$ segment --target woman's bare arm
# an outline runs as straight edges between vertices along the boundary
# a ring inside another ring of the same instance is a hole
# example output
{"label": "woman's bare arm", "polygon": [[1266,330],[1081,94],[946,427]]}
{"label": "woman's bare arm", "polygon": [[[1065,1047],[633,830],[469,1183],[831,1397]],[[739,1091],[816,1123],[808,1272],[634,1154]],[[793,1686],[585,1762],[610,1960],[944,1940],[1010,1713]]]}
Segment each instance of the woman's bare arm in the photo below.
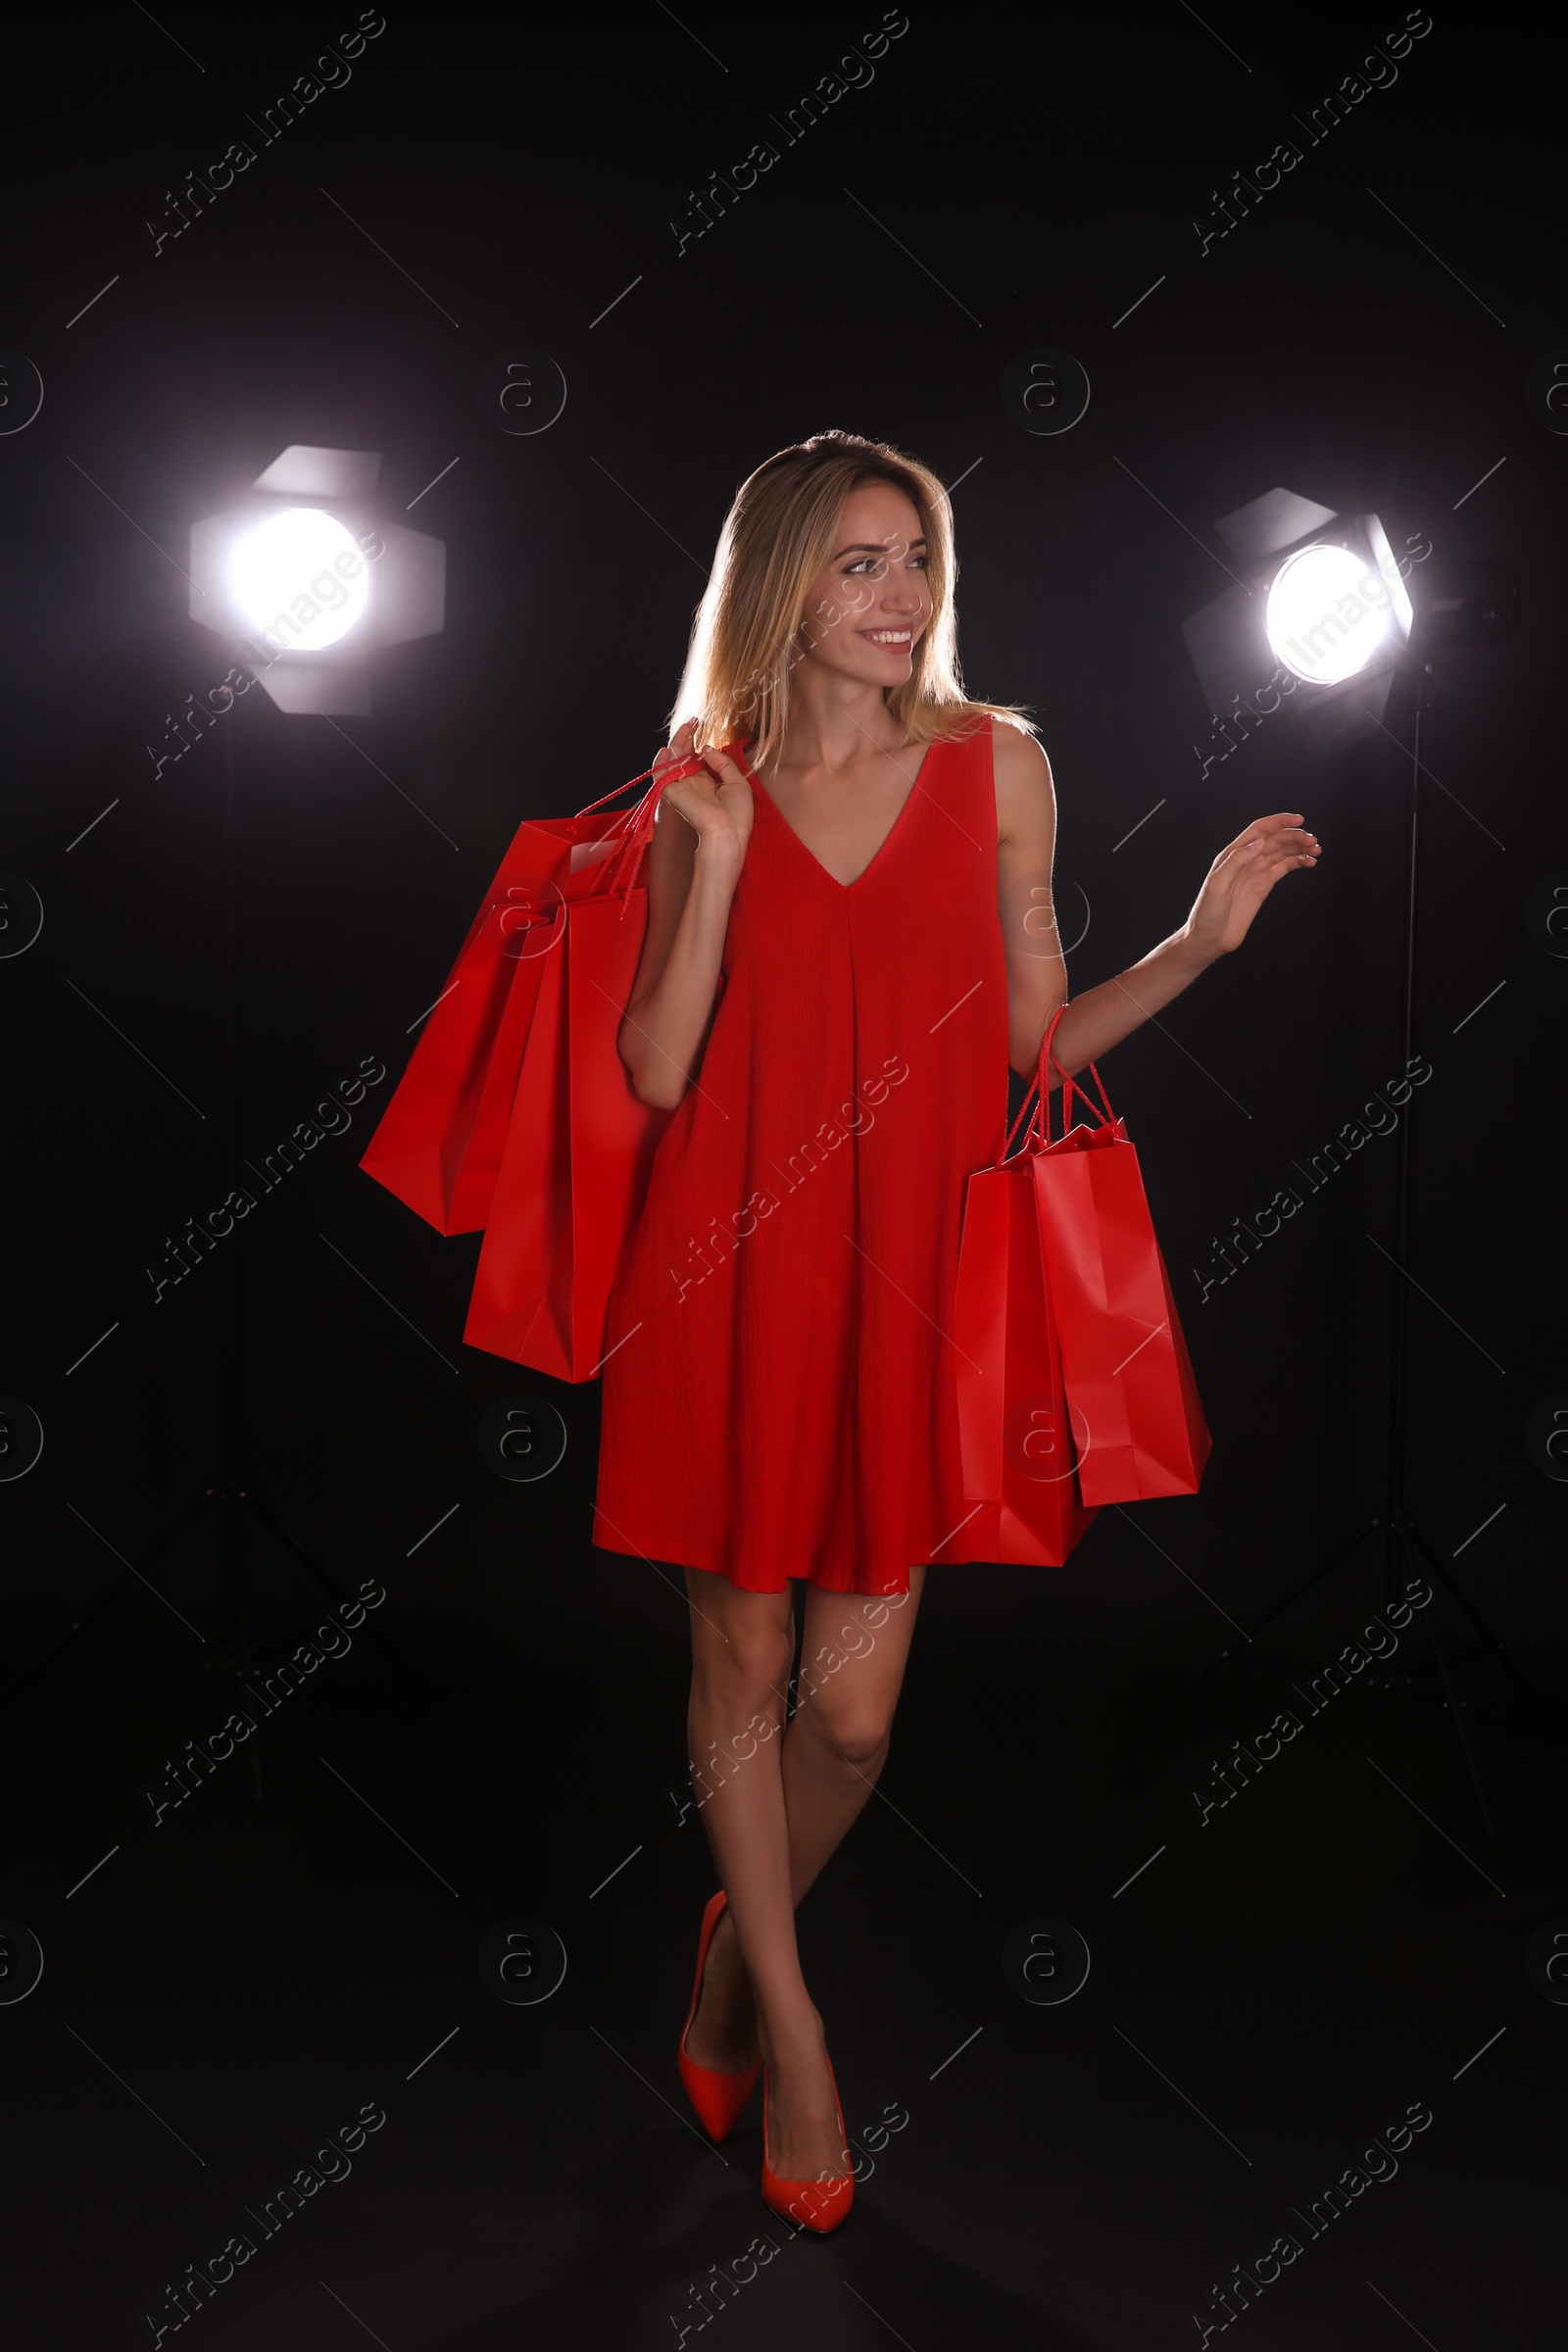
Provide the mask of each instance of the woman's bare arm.
{"label": "woman's bare arm", "polygon": [[[1052,1053],[1074,1076],[1162,1008],[1217,958],[1239,947],[1274,882],[1295,868],[1315,866],[1320,846],[1298,813],[1280,812],[1252,822],[1216,858],[1183,925],[1123,973],[1072,999],[1056,1030]],[[1067,978],[1050,892],[1055,833],[1055,800],[1049,762],[1038,742],[1015,727],[999,723],[994,736],[999,831],[999,895],[1008,980],[1009,1059],[1019,1074],[1033,1077],[1047,1024],[1067,997]]]}
{"label": "woman's bare arm", "polygon": [[[705,770],[666,787],[658,807],[648,868],[648,930],[634,989],[619,1031],[618,1048],[640,1100],[673,1110],[695,1078],[714,1010],[729,911],[744,860],[754,812],[752,789],[741,769],[711,747],[704,753]],[[692,756],[691,722],[678,732],[663,759],[683,761]]]}

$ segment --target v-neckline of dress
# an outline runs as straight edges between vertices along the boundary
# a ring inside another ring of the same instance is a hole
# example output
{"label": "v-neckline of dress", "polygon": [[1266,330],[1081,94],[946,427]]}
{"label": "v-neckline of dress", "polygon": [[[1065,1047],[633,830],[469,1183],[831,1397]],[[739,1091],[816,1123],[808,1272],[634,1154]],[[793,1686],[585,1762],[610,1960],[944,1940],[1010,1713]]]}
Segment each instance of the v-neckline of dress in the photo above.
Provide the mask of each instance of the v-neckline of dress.
{"label": "v-neckline of dress", "polygon": [[906,797],[885,835],[865,866],[848,884],[831,872],[791,824],[767,788],[748,765],[748,772],[783,828],[804,855],[828,882],[847,894],[858,888],[884,857],[901,828],[915,797],[923,788],[921,779],[938,743],[934,740],[927,746]]}

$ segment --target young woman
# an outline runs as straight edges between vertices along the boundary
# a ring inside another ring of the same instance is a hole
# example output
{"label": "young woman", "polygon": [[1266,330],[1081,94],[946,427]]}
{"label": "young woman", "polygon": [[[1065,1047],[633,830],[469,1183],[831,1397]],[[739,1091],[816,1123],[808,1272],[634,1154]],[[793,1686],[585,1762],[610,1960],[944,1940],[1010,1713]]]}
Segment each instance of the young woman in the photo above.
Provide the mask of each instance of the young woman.
{"label": "young woman", "polygon": [[[936,476],[893,448],[833,431],[778,453],[745,482],[725,522],[681,688],[649,863],[649,931],[619,1048],[639,1097],[673,1111],[611,1303],[595,1543],[685,1568],[693,1649],[688,1747],[722,1890],[707,1906],[679,2068],[694,2105],[714,2137],[727,2133],[764,2068],[762,2195],[819,2231],[844,2219],[853,2183],[822,2021],[801,1974],[793,1912],[864,1805],[883,1764],[927,1565],[968,1556],[950,1324],[966,1177],[999,1154],[1009,1067],[1030,1076],[1068,984],[1049,896],[1056,817],[1049,761],[1015,710],[967,699],[956,666],[951,506]],[[1076,1075],[1242,941],[1274,883],[1318,857],[1298,813],[1252,822],[1217,857],[1184,924],[1128,971],[1073,1001],[1055,1031],[1054,1055]],[[793,1579],[806,1581],[802,1674],[792,1716]]]}

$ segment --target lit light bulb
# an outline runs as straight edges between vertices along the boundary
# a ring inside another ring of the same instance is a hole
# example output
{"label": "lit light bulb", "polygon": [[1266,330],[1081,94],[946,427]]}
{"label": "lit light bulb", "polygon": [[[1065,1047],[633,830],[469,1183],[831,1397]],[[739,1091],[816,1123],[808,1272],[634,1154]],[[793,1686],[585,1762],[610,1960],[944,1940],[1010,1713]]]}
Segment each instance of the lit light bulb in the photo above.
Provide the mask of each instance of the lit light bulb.
{"label": "lit light bulb", "polygon": [[1278,661],[1300,679],[1322,685],[1340,682],[1363,668],[1387,644],[1395,614],[1390,590],[1374,562],[1343,547],[1319,544],[1300,550],[1285,562],[1268,591],[1265,631]]}
{"label": "lit light bulb", "polygon": [[240,538],[233,552],[231,576],[236,602],[255,632],[274,631],[272,642],[288,650],[320,651],[339,641],[361,618],[367,607],[368,590],[366,563],[351,532],[339,519],[320,510],[292,507],[272,515]]}

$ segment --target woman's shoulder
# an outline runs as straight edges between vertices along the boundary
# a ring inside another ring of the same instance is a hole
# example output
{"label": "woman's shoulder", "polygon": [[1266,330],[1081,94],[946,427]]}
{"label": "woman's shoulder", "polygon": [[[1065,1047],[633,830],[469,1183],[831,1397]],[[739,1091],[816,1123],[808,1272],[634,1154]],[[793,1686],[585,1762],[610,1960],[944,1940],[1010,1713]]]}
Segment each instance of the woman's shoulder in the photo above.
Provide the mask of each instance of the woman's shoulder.
{"label": "woman's shoulder", "polygon": [[999,791],[1035,795],[1052,787],[1052,772],[1049,760],[1032,725],[1017,713],[986,711],[983,723],[989,724],[992,736],[994,768]]}
{"label": "woman's shoulder", "polygon": [[1024,710],[1015,707],[978,702],[956,703],[927,714],[924,731],[945,741],[966,742],[989,734],[996,739],[999,757],[1020,745],[1039,745],[1035,726]]}
{"label": "woman's shoulder", "polygon": [[1054,787],[1049,760],[1032,727],[999,717],[992,727],[993,760],[999,849],[1027,848],[1038,861],[1048,865],[1055,828]]}

